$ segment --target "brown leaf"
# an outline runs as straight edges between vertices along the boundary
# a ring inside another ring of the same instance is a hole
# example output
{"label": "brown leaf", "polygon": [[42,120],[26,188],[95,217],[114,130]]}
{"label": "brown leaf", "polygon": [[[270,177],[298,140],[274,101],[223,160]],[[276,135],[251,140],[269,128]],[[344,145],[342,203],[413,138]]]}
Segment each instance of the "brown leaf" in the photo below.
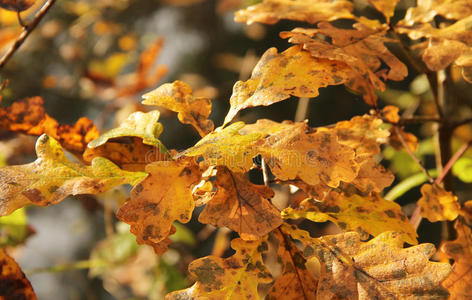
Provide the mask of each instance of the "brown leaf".
{"label": "brown leaf", "polygon": [[19,12],[26,10],[32,6],[35,2],[35,0],[0,0],[0,7],[1,7],[7,10]]}
{"label": "brown leaf", "polygon": [[130,231],[136,235],[138,244],[148,244],[154,247],[157,254],[162,253],[168,243],[167,237],[171,234],[173,222],[177,220],[183,223],[187,223],[191,218],[194,207],[194,202],[191,191],[193,185],[199,181],[201,176],[197,166],[186,161],[158,161],[147,165],[145,169],[149,174],[144,180],[134,187],[131,193],[131,198],[121,207],[117,213],[117,217],[121,220],[131,225]]}
{"label": "brown leaf", "polygon": [[438,185],[424,184],[421,188],[422,197],[418,200],[417,204],[421,207],[421,216],[426,218],[432,222],[448,220],[452,220],[456,219],[459,214],[460,210],[460,206],[457,200],[457,197],[450,192],[445,190]]}
{"label": "brown leaf", "polygon": [[[361,23],[353,24],[354,30],[337,28],[329,23],[322,22],[318,24],[318,29],[311,29],[299,28],[295,29],[290,32],[281,32],[282,38],[289,38],[290,43],[303,45],[303,48],[310,52],[313,57],[320,59],[327,59],[333,62],[343,62],[348,66],[347,75],[344,84],[348,87],[362,94],[366,103],[375,106],[377,99],[374,90],[385,91],[385,83],[380,79],[387,80],[401,81],[407,76],[408,72],[407,68],[397,57],[392,54],[383,43],[392,41],[385,36],[387,31],[385,27],[373,28]],[[330,36],[332,43],[325,41],[324,36]],[[388,68],[381,68],[384,63]]]}
{"label": "brown leaf", "polygon": [[389,23],[390,19],[394,14],[395,8],[399,0],[387,0],[389,1],[383,0],[368,0],[375,8],[383,14],[386,18],[387,23]]}
{"label": "brown leaf", "polygon": [[250,24],[256,22],[268,24],[274,24],[283,19],[307,22],[313,24],[322,21],[333,21],[339,19],[352,19],[355,17],[351,13],[353,9],[353,5],[350,1],[342,0],[336,0],[332,1],[326,0],[264,0],[260,3],[256,4],[235,13],[235,21]]}
{"label": "brown leaf", "polygon": [[472,15],[472,8],[470,4],[470,0],[431,0],[429,1],[418,1],[417,6],[408,8],[407,12],[404,18],[401,23],[410,26],[416,23],[427,23],[433,21],[436,15],[440,15],[448,19],[458,20]]}
{"label": "brown leaf", "polygon": [[202,137],[214,130],[213,122],[208,118],[211,112],[211,100],[207,98],[197,97],[193,96],[192,89],[185,83],[181,81],[176,81],[171,84],[165,84],[150,92],[142,96],[145,100],[141,103],[149,105],[159,105],[173,111],[178,112],[178,118],[182,123],[192,125],[199,133]]}
{"label": "brown leaf", "polygon": [[435,251],[433,244],[422,244],[407,248],[402,248],[403,242],[400,234],[393,232],[385,232],[367,242],[361,242],[358,234],[353,232],[324,236],[317,239],[310,237],[308,232],[298,229],[294,226],[284,225],[282,230],[301,242],[305,258],[316,257],[321,263],[321,272],[316,293],[318,299],[357,299],[361,300],[374,299],[447,299],[449,294],[440,284],[447,277],[451,268],[448,263],[440,263],[428,261]]}
{"label": "brown leaf", "polygon": [[73,126],[60,124],[46,113],[43,105],[43,101],[41,97],[32,97],[20,101],[14,102],[11,106],[4,109],[0,108],[0,128],[6,130],[38,136],[44,133],[58,140],[65,149],[74,152],[81,153],[85,150],[88,143],[99,136],[99,133],[92,121],[86,118],[80,118]]}
{"label": "brown leaf", "polygon": [[283,268],[282,273],[270,289],[266,298],[267,300],[288,299],[295,299],[316,300],[315,290],[316,292],[317,281],[307,269],[305,265],[306,261],[302,253],[288,236],[285,235],[282,231],[278,230],[273,233],[278,243],[277,253]]}
{"label": "brown leaf", "polygon": [[450,258],[454,259],[454,263],[452,271],[443,283],[443,286],[447,288],[451,294],[451,299],[460,300],[472,299],[472,291],[470,288],[472,285],[472,233],[470,228],[461,222],[457,221],[454,226],[458,236],[457,236],[456,240],[447,242],[442,245],[441,250]]}
{"label": "brown leaf", "polygon": [[0,299],[5,300],[23,299],[28,300],[36,300],[37,298],[31,285],[29,281],[24,274],[19,266],[14,259],[7,254],[4,249],[0,249]]}
{"label": "brown leaf", "polygon": [[252,184],[242,173],[233,173],[226,168],[220,167],[217,171],[217,177],[213,184],[216,188],[216,193],[207,203],[205,208],[198,218],[201,223],[210,224],[219,227],[227,227],[239,233],[242,239],[247,240],[251,240],[259,238],[281,225],[282,219],[278,210],[271,204],[269,199],[275,195],[269,187]]}
{"label": "brown leaf", "polygon": [[311,57],[309,53],[302,50],[300,46],[294,46],[278,54],[276,49],[272,48],[266,51],[254,69],[251,78],[245,82],[241,81],[236,82],[233,88],[233,93],[230,100],[231,108],[224,120],[224,124],[229,123],[236,115],[239,111],[249,107],[263,106],[267,106],[287,99],[291,96],[302,97],[315,97],[319,94],[318,89],[330,85],[336,85],[344,83],[348,78],[349,67],[343,61],[335,61],[323,58],[317,58]]}

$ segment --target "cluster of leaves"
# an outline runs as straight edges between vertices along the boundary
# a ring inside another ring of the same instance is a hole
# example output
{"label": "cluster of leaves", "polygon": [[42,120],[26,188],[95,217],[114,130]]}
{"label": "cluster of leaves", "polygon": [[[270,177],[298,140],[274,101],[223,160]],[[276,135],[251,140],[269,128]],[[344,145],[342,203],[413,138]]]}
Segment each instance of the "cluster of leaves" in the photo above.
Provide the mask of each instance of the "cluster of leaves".
{"label": "cluster of leaves", "polygon": [[[209,117],[212,107],[210,99],[195,95],[189,85],[181,81],[165,84],[144,95],[143,105],[162,107],[175,112],[182,123],[193,126],[202,138],[194,146],[182,151],[169,150],[159,139],[164,127],[159,121],[160,111],[134,112],[117,127],[100,135],[90,120],[81,119],[73,126],[61,125],[43,111],[41,98],[28,98],[0,111],[0,128],[39,136],[36,145],[37,160],[29,164],[0,168],[0,215],[5,216],[29,204],[44,206],[60,202],[70,195],[99,194],[125,183],[133,186],[128,199],[117,211],[117,218],[128,224],[138,243],[150,245],[159,256],[167,251],[180,223],[189,223],[196,207],[204,207],[198,217],[199,222],[220,228],[226,227],[240,235],[230,242],[235,253],[229,257],[207,256],[189,263],[189,271],[196,281],[191,287],[168,294],[167,299],[257,299],[262,295],[269,299],[443,299],[450,297],[464,299],[470,297],[472,243],[470,202],[460,203],[454,194],[441,185],[450,168],[445,167],[438,179],[422,186],[418,204],[420,216],[432,221],[456,221],[457,239],[443,244],[442,252],[455,263],[430,261],[436,250],[432,244],[418,244],[416,228],[397,204],[381,194],[394,180],[393,174],[379,163],[382,145],[400,146],[412,154],[418,146],[417,137],[404,131],[398,108],[391,105],[379,110],[377,93],[386,90],[386,80],[402,81],[408,74],[407,66],[388,49],[385,43],[401,43],[396,34],[406,33],[412,40],[427,39],[413,46],[421,53],[426,74],[454,66],[460,69],[465,80],[470,82],[470,1],[430,1],[408,9],[404,19],[395,24],[391,23],[397,1],[369,1],[384,17],[385,23],[355,15],[351,1],[293,0],[265,0],[236,13],[236,22],[273,24],[283,19],[316,24],[316,28],[298,28],[280,34],[294,45],[280,53],[273,47],[265,52],[248,80],[236,82],[230,101],[231,107],[221,127],[215,128]],[[322,87],[342,84],[362,97],[373,108],[371,113],[328,126],[313,128],[306,122],[277,122],[263,118],[252,124],[233,121],[241,110],[252,107],[266,106],[295,97],[315,98]],[[314,237],[300,227],[300,220],[335,223],[341,233]],[[285,185],[297,187],[304,199],[291,201],[282,207],[273,204],[274,190]],[[26,280],[15,263],[3,251],[1,282]],[[10,296],[20,293],[29,299],[35,299],[28,283],[19,288],[5,289]],[[274,178],[262,185],[252,183],[247,174],[252,170],[261,170],[261,176]],[[272,251],[277,254],[280,271],[270,270],[265,258]],[[352,21],[352,28],[338,27],[334,21],[346,19]],[[139,79],[148,78],[147,69],[143,67],[137,71]],[[314,259],[320,263],[315,272],[306,265]],[[78,162],[67,158],[64,149],[76,156]],[[438,25],[437,14],[446,20]]]}

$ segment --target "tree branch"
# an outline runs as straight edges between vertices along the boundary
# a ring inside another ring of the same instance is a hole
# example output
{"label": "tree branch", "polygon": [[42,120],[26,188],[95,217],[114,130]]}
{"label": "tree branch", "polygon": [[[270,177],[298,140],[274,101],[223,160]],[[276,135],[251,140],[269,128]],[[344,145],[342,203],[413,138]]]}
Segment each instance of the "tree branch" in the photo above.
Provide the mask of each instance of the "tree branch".
{"label": "tree branch", "polygon": [[32,21],[28,25],[24,26],[22,32],[12,45],[7,51],[0,59],[0,69],[4,67],[4,66],[9,60],[12,56],[20,47],[33,30],[34,30],[42,19],[57,0],[48,0],[41,8],[37,13]]}

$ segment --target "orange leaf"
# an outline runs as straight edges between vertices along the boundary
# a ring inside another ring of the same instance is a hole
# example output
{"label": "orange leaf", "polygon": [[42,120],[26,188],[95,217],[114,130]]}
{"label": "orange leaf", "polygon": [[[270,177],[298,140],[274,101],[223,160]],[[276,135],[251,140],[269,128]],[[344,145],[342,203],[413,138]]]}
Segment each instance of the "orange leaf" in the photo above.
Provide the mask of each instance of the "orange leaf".
{"label": "orange leaf", "polygon": [[227,227],[239,233],[242,239],[251,240],[259,238],[281,225],[282,219],[278,210],[271,204],[269,199],[273,197],[274,193],[271,189],[265,186],[257,185],[253,184],[247,180],[244,174],[237,173],[233,173],[226,168],[220,167],[217,171],[217,177],[213,184],[216,188],[216,192],[212,198],[208,201],[205,208],[198,218],[201,223],[210,224],[219,227]]}
{"label": "orange leaf", "polygon": [[118,211],[117,216],[119,219],[131,225],[130,231],[136,235],[138,244],[148,244],[154,247],[156,253],[161,253],[165,247],[162,247],[162,243],[171,234],[173,222],[177,220],[183,223],[187,223],[191,218],[194,207],[194,202],[191,191],[193,185],[197,183],[200,178],[200,172],[197,166],[186,161],[158,161],[147,165],[145,169],[149,174],[147,178],[134,187],[131,193],[131,197]]}
{"label": "orange leaf", "polygon": [[35,300],[37,299],[33,289],[29,281],[24,274],[19,266],[14,259],[7,254],[4,249],[0,249],[0,299],[3,300],[24,299],[27,300]]}
{"label": "orange leaf", "polygon": [[459,214],[460,210],[460,206],[457,200],[457,197],[450,192],[445,190],[438,185],[424,184],[421,188],[422,197],[418,200],[417,204],[421,207],[421,215],[427,219],[432,222],[448,220],[452,220],[456,219]]}

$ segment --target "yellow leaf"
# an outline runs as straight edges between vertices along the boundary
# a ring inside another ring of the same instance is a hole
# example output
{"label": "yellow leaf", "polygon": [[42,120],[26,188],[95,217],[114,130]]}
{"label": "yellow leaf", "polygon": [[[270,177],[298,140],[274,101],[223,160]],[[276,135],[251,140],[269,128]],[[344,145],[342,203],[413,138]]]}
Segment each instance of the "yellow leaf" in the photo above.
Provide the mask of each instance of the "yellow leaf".
{"label": "yellow leaf", "polygon": [[452,220],[456,219],[459,214],[460,210],[460,206],[457,200],[457,197],[450,192],[445,190],[438,185],[424,184],[421,188],[422,197],[418,200],[417,204],[421,207],[421,216],[426,218],[432,222],[448,220]]}
{"label": "yellow leaf", "polygon": [[[318,29],[313,29],[297,28],[289,32],[281,32],[282,38],[290,38],[289,42],[294,44],[301,45],[315,58],[320,59],[327,59],[333,63],[337,62],[346,64],[347,66],[343,72],[344,84],[353,90],[362,94],[366,103],[375,106],[377,99],[374,90],[385,91],[385,83],[380,79],[387,80],[401,81],[407,76],[408,72],[407,68],[397,57],[392,54],[383,43],[392,41],[385,36],[387,31],[386,27],[373,28],[361,23],[353,24],[354,30],[337,28],[329,23],[322,22],[318,24]],[[330,43],[325,40],[326,36],[330,37],[332,42]],[[333,71],[333,75],[339,75]],[[388,69],[382,66],[387,65]]]}
{"label": "yellow leaf", "polygon": [[231,108],[225,119],[224,124],[229,123],[236,115],[241,110],[250,107],[263,106],[267,106],[287,99],[291,96],[304,97],[315,97],[319,94],[318,89],[330,85],[336,85],[344,83],[348,78],[348,73],[349,69],[344,62],[320,58],[312,58],[308,52],[304,51],[298,46],[294,46],[278,54],[276,49],[272,48],[266,51],[254,69],[251,78],[247,81],[237,81],[233,88],[233,93],[230,99]]}
{"label": "yellow leaf", "polygon": [[0,299],[5,300],[15,299],[36,300],[37,298],[31,285],[29,281],[21,270],[20,266],[16,263],[14,259],[9,256],[4,249],[0,249],[0,285],[2,288],[0,291]]}
{"label": "yellow leaf", "polygon": [[36,146],[37,160],[29,164],[0,168],[0,216],[8,215],[17,209],[29,204],[45,206],[51,204],[57,204],[69,195],[88,194],[98,194],[121,184],[136,184],[147,175],[143,172],[128,172],[120,169],[107,159],[99,157],[93,159],[91,166],[84,166],[77,163],[70,162],[57,141],[44,134],[37,141]]}
{"label": "yellow leaf", "polygon": [[206,224],[210,224],[219,227],[227,227],[239,233],[242,239],[247,240],[251,240],[259,238],[265,235],[282,224],[282,219],[278,210],[270,203],[270,199],[275,195],[269,187],[253,184],[247,179],[244,174],[237,173],[233,173],[226,168],[220,167],[217,171],[217,176],[213,184],[216,188],[216,192],[212,198],[208,201],[205,208],[199,216],[199,222]]}
{"label": "yellow leaf", "polygon": [[386,18],[387,23],[389,23],[390,19],[394,14],[395,8],[399,0],[368,0],[375,8],[383,14]]}
{"label": "yellow leaf", "polygon": [[235,13],[235,21],[250,24],[256,22],[268,24],[274,24],[283,19],[307,22],[313,24],[322,21],[333,21],[339,19],[352,19],[355,17],[351,13],[353,9],[353,5],[350,1],[342,0],[336,0],[332,1],[328,0],[263,0],[262,2]]}
{"label": "yellow leaf", "polygon": [[197,166],[186,161],[158,161],[147,165],[145,170],[149,173],[148,177],[134,187],[131,193],[131,197],[118,211],[117,216],[119,219],[131,225],[130,231],[136,235],[138,244],[148,244],[154,247],[156,253],[164,253],[166,247],[162,247],[162,243],[171,233],[173,222],[177,220],[183,223],[187,223],[191,218],[194,207],[194,202],[191,191],[193,185],[197,183],[200,179],[201,175]]}
{"label": "yellow leaf", "polygon": [[402,240],[412,245],[417,244],[416,235],[416,231],[402,211],[400,206],[394,202],[386,200],[377,195],[363,197],[359,195],[355,195],[348,196],[332,190],[323,201],[317,201],[313,199],[307,199],[301,202],[298,208],[286,208],[282,213],[282,217],[292,219],[305,218],[315,222],[323,222],[330,221],[338,225],[342,231],[357,231],[363,241],[368,239],[370,235],[377,236],[386,231],[395,231],[403,234]]}
{"label": "yellow leaf", "polygon": [[259,283],[271,283],[272,277],[266,268],[262,259],[262,253],[268,250],[268,245],[265,240],[247,241],[238,238],[231,241],[231,247],[237,252],[232,256],[225,259],[219,257],[211,256],[200,258],[190,263],[189,268],[190,274],[197,278],[197,282],[191,287],[185,290],[177,291],[167,295],[165,299],[200,299],[223,300],[256,299],[260,299],[257,288]]}
{"label": "yellow leaf", "polygon": [[161,145],[161,143],[158,139],[163,129],[162,125],[158,121],[160,115],[159,111],[151,111],[146,113],[140,112],[134,112],[118,127],[110,130],[99,137],[91,141],[88,145],[89,148],[95,148],[104,144],[110,139],[122,137],[138,137],[142,139],[144,144],[155,146],[157,145]]}
{"label": "yellow leaf", "polygon": [[470,228],[461,222],[457,221],[454,226],[458,236],[456,240],[447,242],[442,245],[441,249],[446,255],[454,260],[453,270],[443,283],[443,286],[447,288],[451,294],[451,299],[460,300],[472,299],[472,291],[470,288],[472,285],[472,233]]}
{"label": "yellow leaf", "polygon": [[191,88],[185,83],[181,81],[176,81],[171,84],[165,84],[143,96],[144,99],[143,104],[152,105],[159,105],[173,111],[178,112],[178,118],[182,123],[192,125],[199,133],[202,137],[214,130],[214,126],[212,121],[207,119],[211,112],[211,99],[200,97],[194,97]]}
{"label": "yellow leaf", "polygon": [[318,299],[357,299],[361,300],[376,299],[447,299],[449,294],[440,284],[447,277],[451,268],[448,263],[440,263],[428,261],[435,251],[433,244],[422,244],[407,248],[403,248],[402,234],[394,232],[385,232],[367,242],[361,242],[358,234],[354,232],[349,232],[336,235],[328,235],[317,239],[310,237],[308,232],[298,229],[294,226],[284,225],[282,230],[301,242],[305,258],[316,257],[321,263],[321,272],[316,293]]}
{"label": "yellow leaf", "polygon": [[412,7],[408,8],[407,12],[404,18],[400,23],[410,26],[416,23],[427,23],[433,21],[436,15],[440,15],[448,19],[452,19],[456,20],[464,18],[472,15],[472,8],[470,5],[470,0],[430,0],[426,1],[418,1],[417,7]]}

